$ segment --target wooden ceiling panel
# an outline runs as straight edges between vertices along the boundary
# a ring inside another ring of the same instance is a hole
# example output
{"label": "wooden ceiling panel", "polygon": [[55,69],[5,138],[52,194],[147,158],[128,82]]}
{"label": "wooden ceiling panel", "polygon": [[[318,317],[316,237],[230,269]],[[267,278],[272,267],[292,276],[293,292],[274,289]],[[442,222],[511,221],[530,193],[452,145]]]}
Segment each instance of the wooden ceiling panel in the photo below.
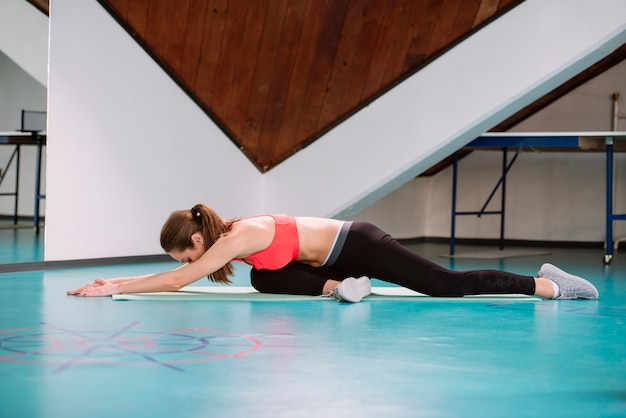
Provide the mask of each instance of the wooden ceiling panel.
{"label": "wooden ceiling panel", "polygon": [[49,0],[25,0],[29,3],[38,9],[43,13],[49,16]]}
{"label": "wooden ceiling panel", "polygon": [[[98,0],[221,128],[262,171],[268,170],[305,146],[350,115],[423,66],[481,25],[519,4],[523,0],[273,0],[245,1],[223,0]],[[493,128],[498,131],[506,130],[530,116],[558,98],[626,58],[626,45]],[[26,0],[45,14],[49,15],[49,0]],[[449,163],[445,160],[428,170],[425,175],[434,174]]]}
{"label": "wooden ceiling panel", "polygon": [[436,56],[469,34],[480,24],[503,13],[522,0],[280,0],[260,1],[210,0],[98,0],[168,72],[262,171],[266,171],[301,149],[402,80],[417,71]]}

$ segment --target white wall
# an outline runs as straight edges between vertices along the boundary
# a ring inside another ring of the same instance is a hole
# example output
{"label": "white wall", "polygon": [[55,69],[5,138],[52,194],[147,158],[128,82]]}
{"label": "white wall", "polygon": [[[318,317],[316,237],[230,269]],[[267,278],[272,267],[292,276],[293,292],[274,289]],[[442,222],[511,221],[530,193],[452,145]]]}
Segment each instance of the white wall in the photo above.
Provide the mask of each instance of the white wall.
{"label": "white wall", "polygon": [[0,0],[0,50],[33,78],[43,86],[47,86],[48,68],[48,17],[25,0]]}
{"label": "white wall", "polygon": [[20,128],[21,109],[46,111],[47,88],[34,79],[0,50],[0,131],[13,131]]}
{"label": "white wall", "polygon": [[[525,152],[519,156],[507,179],[506,237],[511,239],[557,241],[602,242],[605,235],[605,154],[584,153]],[[452,169],[448,168],[435,176],[417,178],[354,216],[354,219],[366,220],[381,225],[393,235],[404,238],[421,237],[450,237]],[[613,93],[620,92],[619,106],[621,115],[626,116],[626,60],[584,84],[510,130],[518,132],[605,131],[612,131]],[[477,151],[460,161],[457,210],[475,211],[481,208],[501,175],[501,152]],[[500,216],[462,216],[457,218],[456,236],[463,238],[498,238]],[[614,193],[615,212],[626,213],[626,154],[615,154]],[[626,221],[614,222],[615,238],[626,237]],[[490,208],[498,210],[500,202],[500,194],[496,194]],[[619,119],[618,130],[626,131],[626,118]],[[513,157],[514,150],[509,152],[509,159]]]}
{"label": "white wall", "polygon": [[299,214],[330,215],[351,215],[407,181],[483,131],[609,53],[626,41],[626,3],[616,0],[604,2],[602,8],[583,0],[527,1],[292,158],[263,176],[163,73],[94,1],[58,0],[51,3],[50,36],[48,184],[46,239],[46,260],[138,255],[158,253],[158,233],[163,220],[171,210],[189,207],[197,201],[207,202],[225,216],[243,216],[260,212],[282,211]]}
{"label": "white wall", "polygon": [[[247,215],[261,210],[261,190],[253,184],[243,195],[241,179],[254,178],[257,171],[229,140],[112,19],[95,1],[74,2],[61,0],[51,4],[51,46],[49,100],[48,186],[46,232],[46,259],[68,259],[160,253],[158,234],[163,220],[173,210],[192,206],[195,202],[209,201],[216,209],[234,216]],[[233,208],[244,208],[239,213]]]}

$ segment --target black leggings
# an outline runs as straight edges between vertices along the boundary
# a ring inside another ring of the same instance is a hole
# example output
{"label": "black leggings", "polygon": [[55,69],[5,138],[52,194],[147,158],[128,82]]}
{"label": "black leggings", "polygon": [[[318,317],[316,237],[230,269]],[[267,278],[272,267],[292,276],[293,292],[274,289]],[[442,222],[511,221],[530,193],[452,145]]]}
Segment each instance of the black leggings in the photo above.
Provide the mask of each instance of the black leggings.
{"label": "black leggings", "polygon": [[365,276],[396,284],[430,296],[451,297],[480,294],[520,294],[533,295],[535,291],[534,278],[495,270],[480,270],[459,272],[446,269],[422,257],[405,247],[385,232],[373,225],[365,222],[353,222],[339,256],[332,266],[312,267],[295,261],[278,270],[251,269],[251,282],[254,288],[263,293],[273,293],[307,295],[320,295],[327,280],[331,279],[341,281],[348,277],[358,277]]}

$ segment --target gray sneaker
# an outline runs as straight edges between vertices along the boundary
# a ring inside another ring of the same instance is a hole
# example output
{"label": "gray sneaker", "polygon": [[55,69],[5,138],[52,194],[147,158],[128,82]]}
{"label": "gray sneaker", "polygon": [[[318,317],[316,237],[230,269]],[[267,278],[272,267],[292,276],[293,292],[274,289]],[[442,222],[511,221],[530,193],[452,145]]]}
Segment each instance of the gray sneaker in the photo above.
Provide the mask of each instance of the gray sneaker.
{"label": "gray sneaker", "polygon": [[538,272],[537,277],[543,277],[554,281],[559,287],[559,295],[554,299],[597,299],[599,295],[598,291],[591,283],[584,279],[567,273],[553,265],[545,262],[541,267],[540,271]]}
{"label": "gray sneaker", "polygon": [[355,303],[360,301],[371,293],[371,285],[368,277],[363,276],[357,279],[350,277],[343,280],[339,286],[330,292],[329,296],[337,298],[339,301],[343,301]]}

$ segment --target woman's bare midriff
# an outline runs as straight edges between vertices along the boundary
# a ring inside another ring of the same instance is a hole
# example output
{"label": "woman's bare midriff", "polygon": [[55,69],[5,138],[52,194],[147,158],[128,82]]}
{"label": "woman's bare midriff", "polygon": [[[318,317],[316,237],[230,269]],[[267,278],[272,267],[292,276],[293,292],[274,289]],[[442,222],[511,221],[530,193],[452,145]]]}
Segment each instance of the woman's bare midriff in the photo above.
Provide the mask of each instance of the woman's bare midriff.
{"label": "woman's bare midriff", "polygon": [[325,260],[331,248],[338,230],[343,222],[338,220],[325,218],[305,217],[296,217],[297,228],[298,230],[300,245],[299,253],[297,261],[310,265],[314,267],[319,267]]}

